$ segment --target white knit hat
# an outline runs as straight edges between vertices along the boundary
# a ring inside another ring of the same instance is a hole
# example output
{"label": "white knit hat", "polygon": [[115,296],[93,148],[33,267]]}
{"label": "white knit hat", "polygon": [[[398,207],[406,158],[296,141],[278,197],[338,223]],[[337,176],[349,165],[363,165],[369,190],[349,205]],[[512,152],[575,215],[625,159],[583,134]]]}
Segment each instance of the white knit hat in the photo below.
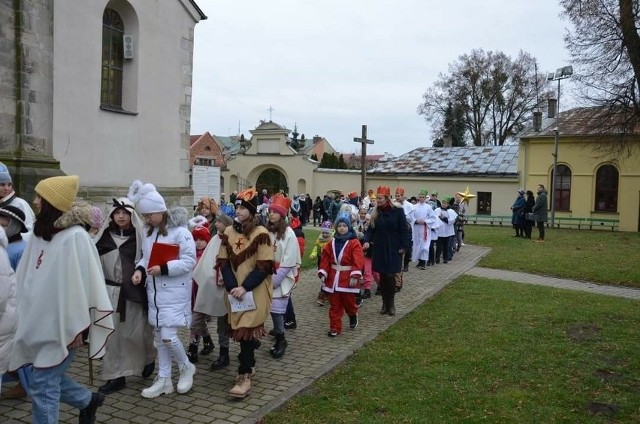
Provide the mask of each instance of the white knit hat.
{"label": "white knit hat", "polygon": [[141,214],[165,212],[167,209],[164,199],[156,189],[154,185],[150,183],[145,184],[138,180],[135,180],[130,187],[127,198],[136,204],[136,209]]}

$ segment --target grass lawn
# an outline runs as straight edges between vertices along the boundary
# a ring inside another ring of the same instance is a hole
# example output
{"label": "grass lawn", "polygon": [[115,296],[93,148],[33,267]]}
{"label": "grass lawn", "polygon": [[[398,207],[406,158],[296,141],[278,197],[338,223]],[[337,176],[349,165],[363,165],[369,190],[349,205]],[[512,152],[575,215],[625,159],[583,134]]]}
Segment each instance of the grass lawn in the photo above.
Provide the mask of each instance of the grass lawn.
{"label": "grass lawn", "polygon": [[640,339],[636,336],[640,323],[640,310],[636,301],[472,277],[462,277],[351,357],[335,371],[317,382],[308,390],[265,418],[266,423],[418,423],[489,422],[522,423],[560,422],[574,423],[640,422]]}
{"label": "grass lawn", "polygon": [[[463,276],[394,325],[304,392],[264,418],[266,423],[473,423],[477,422],[522,423],[560,422],[565,423],[640,423],[640,338],[636,335],[640,324],[640,309],[637,301],[571,291]],[[510,229],[468,226],[466,230],[466,242],[493,248],[480,265],[640,288],[637,260],[640,255],[640,235],[599,231],[549,230],[544,245],[513,237]],[[313,244],[312,230],[306,228],[307,251]]]}
{"label": "grass lawn", "polygon": [[[529,240],[513,237],[514,230],[506,228],[497,228],[486,226],[465,226],[465,242],[491,247],[493,252],[480,261],[479,266],[557,276],[566,278],[596,282],[611,285],[619,285],[640,288],[640,267],[638,263],[640,256],[640,233],[559,229],[547,230],[544,243],[533,243]],[[533,237],[537,236],[537,229],[533,230]]]}
{"label": "grass lawn", "polygon": [[305,235],[305,252],[302,256],[302,269],[317,268],[317,260],[310,260],[309,255],[313,248],[314,244],[318,237],[320,233],[319,227],[308,226],[303,227],[303,231]]}

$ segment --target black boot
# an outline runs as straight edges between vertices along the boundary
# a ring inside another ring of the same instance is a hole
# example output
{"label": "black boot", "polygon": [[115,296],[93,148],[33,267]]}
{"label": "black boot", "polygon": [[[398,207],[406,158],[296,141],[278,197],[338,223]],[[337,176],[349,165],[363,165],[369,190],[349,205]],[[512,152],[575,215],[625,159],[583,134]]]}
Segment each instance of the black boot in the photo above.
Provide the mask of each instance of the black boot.
{"label": "black boot", "polygon": [[225,367],[230,364],[229,353],[229,348],[227,347],[220,347],[220,351],[219,356],[211,365],[210,369],[213,370],[217,370],[221,369]]}
{"label": "black boot", "polygon": [[145,365],[142,372],[142,377],[146,378],[150,377],[153,373],[155,369],[155,361],[153,361]]}
{"label": "black boot", "polygon": [[126,380],[124,376],[123,377],[119,377],[115,379],[108,380],[105,384],[99,387],[98,391],[106,395],[113,393],[122,389],[126,387]]}
{"label": "black boot", "polygon": [[276,334],[276,340],[275,344],[270,350],[271,356],[276,359],[278,359],[282,357],[285,353],[285,352],[287,346],[287,342],[284,334]]}
{"label": "black boot", "polygon": [[284,323],[284,328],[288,330],[295,329],[297,328],[297,322],[295,318]]}
{"label": "black boot", "polygon": [[380,311],[380,314],[387,314],[388,310],[387,309],[387,297],[386,293],[382,293],[381,298],[382,296],[382,307]]}
{"label": "black boot", "polygon": [[105,399],[105,395],[99,392],[97,393],[92,393],[90,402],[86,408],[80,410],[79,415],[79,424],[90,424],[95,423],[96,418],[96,414],[97,408],[103,405]]}
{"label": "black boot", "polygon": [[362,294],[362,298],[365,299],[367,299],[371,298],[371,290],[369,289],[364,289]]}
{"label": "black boot", "polygon": [[394,316],[396,312],[395,303],[395,293],[391,293],[387,299],[387,314],[391,316]]}
{"label": "black boot", "polygon": [[198,344],[191,342],[189,345],[186,353],[189,361],[194,364],[198,362]]}
{"label": "black boot", "polygon": [[201,351],[200,350],[200,355],[208,355],[213,352],[213,351],[215,347],[213,342],[210,336],[204,336],[203,339],[203,347]]}

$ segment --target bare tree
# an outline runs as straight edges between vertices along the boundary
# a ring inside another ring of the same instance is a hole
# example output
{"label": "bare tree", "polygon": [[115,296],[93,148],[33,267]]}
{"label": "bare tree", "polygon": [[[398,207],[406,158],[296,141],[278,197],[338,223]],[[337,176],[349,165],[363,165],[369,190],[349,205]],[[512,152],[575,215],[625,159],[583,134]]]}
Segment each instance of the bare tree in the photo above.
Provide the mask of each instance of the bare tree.
{"label": "bare tree", "polygon": [[468,134],[474,145],[502,145],[521,130],[540,100],[539,92],[543,92],[542,97],[546,97],[544,90],[547,83],[542,75],[536,74],[535,59],[522,50],[514,61],[503,52],[485,52],[481,49],[459,57],[457,61],[449,65],[449,74],[439,74],[439,79],[423,95],[423,102],[419,105],[417,110],[433,128],[436,137],[441,137],[446,130],[444,122],[448,107],[460,108],[464,114],[464,124]]}
{"label": "bare tree", "polygon": [[566,34],[565,41],[577,70],[575,77],[579,84],[580,97],[590,106],[597,106],[599,120],[592,123],[604,134],[618,134],[617,142],[607,143],[605,151],[631,153],[629,134],[640,132],[640,35],[637,30],[640,26],[640,6],[637,0],[559,0],[564,10],[563,16],[573,23],[574,29]]}

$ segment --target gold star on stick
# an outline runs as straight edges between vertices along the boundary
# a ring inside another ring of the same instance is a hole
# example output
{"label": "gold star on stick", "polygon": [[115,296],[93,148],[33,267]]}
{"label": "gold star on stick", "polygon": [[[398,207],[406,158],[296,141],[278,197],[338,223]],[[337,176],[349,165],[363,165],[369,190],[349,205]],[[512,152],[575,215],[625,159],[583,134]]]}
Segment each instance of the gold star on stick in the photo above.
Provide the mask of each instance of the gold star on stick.
{"label": "gold star on stick", "polygon": [[455,193],[462,197],[462,201],[466,203],[468,206],[470,199],[471,199],[477,196],[475,195],[470,193],[469,188],[467,185],[465,192],[459,192]]}

